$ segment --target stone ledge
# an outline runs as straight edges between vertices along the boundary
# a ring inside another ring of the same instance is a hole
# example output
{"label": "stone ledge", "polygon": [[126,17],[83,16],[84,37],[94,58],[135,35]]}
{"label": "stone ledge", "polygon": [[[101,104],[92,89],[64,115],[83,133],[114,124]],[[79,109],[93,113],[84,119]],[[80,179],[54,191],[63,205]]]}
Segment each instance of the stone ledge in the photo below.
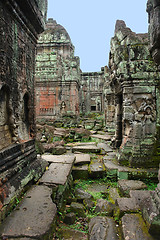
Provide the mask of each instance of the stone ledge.
{"label": "stone ledge", "polygon": [[20,238],[44,239],[44,237],[49,237],[45,239],[50,239],[50,234],[52,234],[55,221],[56,213],[57,212],[56,205],[52,201],[51,197],[52,191],[51,189],[45,186],[33,186],[28,192],[20,204],[8,217],[5,222],[1,225],[0,230],[1,237],[6,238],[12,239],[16,238]]}

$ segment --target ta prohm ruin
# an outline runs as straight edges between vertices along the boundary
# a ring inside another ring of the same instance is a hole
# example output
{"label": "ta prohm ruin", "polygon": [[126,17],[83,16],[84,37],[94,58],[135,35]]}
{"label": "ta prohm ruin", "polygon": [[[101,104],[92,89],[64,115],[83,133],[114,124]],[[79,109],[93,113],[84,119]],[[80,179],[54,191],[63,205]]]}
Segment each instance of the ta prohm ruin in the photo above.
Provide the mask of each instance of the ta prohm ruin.
{"label": "ta prohm ruin", "polygon": [[82,239],[97,240],[160,240],[160,0],[148,0],[146,5],[149,22],[149,33],[139,34],[132,31],[123,20],[117,20],[114,35],[111,40],[108,66],[102,66],[99,72],[82,72],[80,65],[80,58],[74,54],[75,48],[66,29],[53,18],[47,19],[47,12],[48,4],[47,0],[0,0],[0,240],[36,240],[71,239],[78,240]]}

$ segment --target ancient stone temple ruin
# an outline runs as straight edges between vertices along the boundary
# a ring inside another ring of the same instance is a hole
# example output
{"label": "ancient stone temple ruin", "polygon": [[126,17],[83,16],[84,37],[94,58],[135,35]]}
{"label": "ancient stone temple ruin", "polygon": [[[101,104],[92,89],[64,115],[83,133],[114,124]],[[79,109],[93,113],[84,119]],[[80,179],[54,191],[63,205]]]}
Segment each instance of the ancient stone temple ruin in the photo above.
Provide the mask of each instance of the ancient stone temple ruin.
{"label": "ancient stone temple ruin", "polygon": [[34,110],[35,106],[34,95],[34,78],[35,56],[35,50],[38,33],[43,32],[46,15],[47,5],[47,1],[30,0],[26,1],[21,1],[17,0],[13,1],[9,0],[10,1],[0,1],[0,212],[1,210],[0,219],[4,217],[5,213],[9,210],[10,204],[14,204],[15,199],[22,191],[28,183],[39,176],[42,170],[41,162],[36,157],[36,153],[34,144],[35,132],[35,117]]}
{"label": "ancient stone temple ruin", "polygon": [[70,37],[65,28],[52,19],[48,19],[44,32],[40,34],[37,47],[36,68],[36,111],[37,119],[50,119],[54,120],[61,116],[68,114],[73,115],[79,115],[80,112],[103,112],[103,96],[104,74],[103,67],[100,72],[89,72],[83,73],[80,68],[80,62],[79,57],[74,56],[74,47],[71,41]]}
{"label": "ancient stone temple ruin", "polygon": [[103,100],[103,94],[104,76],[104,70],[102,67],[101,72],[83,72],[81,75],[81,96],[80,100],[81,104],[81,111],[84,112],[103,112],[104,107]]}
{"label": "ancient stone temple ruin", "polygon": [[155,150],[156,144],[156,135],[157,119],[156,106],[158,105],[157,98],[159,94],[158,86],[157,82],[160,78],[160,74],[150,55],[148,44],[148,34],[137,34],[133,32],[127,27],[123,21],[118,20],[116,24],[114,37],[111,40],[111,46],[109,62],[109,68],[108,73],[105,74],[106,81],[105,82],[105,108],[107,120],[106,121],[106,125],[112,121],[112,128],[115,127],[115,138],[112,144],[116,147],[120,147],[119,156],[119,162],[122,164],[134,166],[145,166],[149,167],[158,166],[159,162],[157,150]]}
{"label": "ancient stone temple ruin", "polygon": [[45,30],[40,36],[38,42],[37,48],[36,67],[36,100],[37,104],[36,109],[37,119],[41,118],[45,119],[46,118],[53,119],[58,116],[62,116],[68,113],[76,115],[79,113],[79,100],[80,78],[80,63],[79,58],[74,56],[74,47],[68,34],[64,27],[56,23],[56,21],[52,19],[49,19],[46,25]]}
{"label": "ancient stone temple ruin", "polygon": [[[113,239],[117,240],[130,239],[159,240],[160,232],[160,183],[153,192],[147,189],[147,180],[157,184],[157,174],[160,161],[160,35],[160,0],[148,0],[147,9],[149,16],[149,34],[136,34],[121,20],[116,20],[115,33],[112,39],[109,60],[109,66],[103,66],[99,72],[82,72],[80,68],[80,59],[74,55],[74,48],[69,35],[64,27],[51,18],[46,23],[47,0],[9,0],[5,1],[0,0],[0,222],[2,222],[8,213],[15,207],[13,211],[0,226],[0,238],[5,239],[59,239],[59,230],[63,228],[62,213],[70,224],[82,225],[83,229],[89,227],[84,239]],[[65,117],[74,124],[55,126],[55,122],[64,121]],[[37,127],[38,131],[36,142],[40,147],[41,152],[35,150],[36,121],[37,117]],[[81,189],[83,179],[90,179],[85,190]],[[95,190],[93,195],[87,192],[88,188]],[[58,215],[61,225],[55,227]],[[37,152],[44,155],[37,157]],[[160,169],[158,178],[160,182]]]}

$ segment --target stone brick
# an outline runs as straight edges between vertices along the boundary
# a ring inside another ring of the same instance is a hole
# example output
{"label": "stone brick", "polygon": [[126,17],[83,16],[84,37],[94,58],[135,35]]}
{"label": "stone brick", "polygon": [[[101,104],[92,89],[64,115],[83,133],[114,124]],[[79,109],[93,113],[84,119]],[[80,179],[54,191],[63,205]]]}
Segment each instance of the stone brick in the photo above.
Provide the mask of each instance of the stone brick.
{"label": "stone brick", "polygon": [[47,165],[39,159],[37,161],[34,143],[35,132],[34,97],[34,84],[35,50],[38,34],[42,32],[44,28],[44,24],[46,16],[47,1],[28,0],[24,1],[12,0],[14,1],[0,1],[0,24],[1,28],[0,37],[0,102],[0,179],[2,179],[2,185],[0,190],[1,208],[0,221],[2,220],[15,202],[15,198],[19,196],[26,187],[29,182],[36,180],[39,178]]}

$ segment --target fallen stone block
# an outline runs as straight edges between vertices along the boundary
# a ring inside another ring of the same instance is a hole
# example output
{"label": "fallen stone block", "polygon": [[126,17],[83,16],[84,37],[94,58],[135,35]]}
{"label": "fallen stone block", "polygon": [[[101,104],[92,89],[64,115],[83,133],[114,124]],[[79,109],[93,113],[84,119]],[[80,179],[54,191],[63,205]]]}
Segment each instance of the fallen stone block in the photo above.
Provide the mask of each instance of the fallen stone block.
{"label": "fallen stone block", "polygon": [[124,239],[133,240],[153,240],[152,236],[148,233],[148,230],[142,217],[140,214],[125,214],[122,218],[122,229],[124,237]]}
{"label": "fallen stone block", "polygon": [[83,202],[86,209],[91,210],[95,205],[94,201],[90,199],[84,199]]}
{"label": "fallen stone block", "polygon": [[90,155],[88,154],[76,154],[74,155],[76,159],[74,165],[78,165],[89,164],[90,162]]}
{"label": "fallen stone block", "polygon": [[103,149],[106,153],[111,152],[113,152],[112,148],[108,145],[104,143],[98,143],[97,146],[98,148]]}
{"label": "fallen stone block", "polygon": [[71,225],[75,223],[76,219],[76,214],[72,212],[68,213],[67,213],[64,218],[64,223]]}
{"label": "fallen stone block", "polygon": [[108,216],[113,216],[113,211],[115,207],[116,206],[112,203],[104,199],[98,199],[97,202],[95,210],[96,213],[106,214],[104,215]]}
{"label": "fallen stone block", "polygon": [[119,208],[116,208],[115,213],[115,215],[119,217],[120,218],[126,213],[131,213],[135,212],[133,213],[140,211],[140,207],[139,206],[136,202],[135,198],[118,198],[116,201],[116,206]]}
{"label": "fallen stone block", "polygon": [[147,189],[147,188],[146,184],[141,181],[135,180],[119,180],[118,183],[118,187],[121,193],[125,196],[129,196],[130,189],[131,190],[138,190]]}
{"label": "fallen stone block", "polygon": [[97,216],[97,217],[92,218],[89,223],[89,240],[118,240],[119,238],[118,227],[117,229],[116,224],[112,218],[104,217]]}
{"label": "fallen stone block", "polygon": [[0,232],[2,239],[13,238],[19,238],[40,239],[44,239],[44,238],[48,239],[52,236],[54,229],[53,227],[55,223],[57,209],[55,204],[53,203],[51,198],[52,190],[46,186],[33,186],[28,192],[20,204],[7,218],[1,226]]}
{"label": "fallen stone block", "polygon": [[110,188],[109,191],[109,199],[112,203],[116,203],[115,202],[119,197],[120,199],[120,196],[118,192],[117,188]]}
{"label": "fallen stone block", "polygon": [[84,205],[80,203],[74,202],[72,202],[70,207],[71,211],[75,213],[80,217],[85,217]]}
{"label": "fallen stone block", "polygon": [[69,164],[73,164],[75,160],[75,156],[73,155],[66,155],[68,154],[62,155],[56,155],[44,154],[40,157],[48,162],[53,163],[62,163]]}
{"label": "fallen stone block", "polygon": [[106,172],[105,173],[105,168],[103,164],[103,163],[96,162],[92,162],[89,166],[89,176],[92,178],[97,178],[104,177]]}
{"label": "fallen stone block", "polygon": [[135,198],[135,199],[137,203],[140,207],[142,210],[144,206],[144,202],[151,196],[151,192],[153,191],[141,190],[130,190],[130,193],[129,194],[131,198]]}
{"label": "fallen stone block", "polygon": [[59,234],[63,237],[61,238],[64,239],[68,240],[66,239],[70,240],[68,239],[73,240],[71,239],[78,240],[88,240],[88,238],[87,234],[82,232],[83,231],[78,231],[74,229],[70,229],[72,228],[68,229],[62,228],[59,233],[61,233]]}
{"label": "fallen stone block", "polygon": [[115,177],[113,178],[124,179],[128,179],[128,176],[129,168],[121,166],[113,162],[112,163],[113,156],[110,157],[106,156],[103,159],[104,163],[107,173],[107,177],[111,178]]}
{"label": "fallen stone block", "polygon": [[[160,233],[160,212],[159,207],[160,209],[160,203],[158,204],[155,203],[155,198],[154,200],[152,194],[150,194],[150,196],[146,199],[143,202],[142,214],[145,221],[146,222],[149,229],[149,233],[151,233],[153,237],[154,236],[156,240],[159,239]],[[159,202],[159,199],[158,200]]]}
{"label": "fallen stone block", "polygon": [[87,145],[85,146],[75,146],[72,148],[72,152],[76,152],[77,151],[85,153],[99,153],[100,151],[100,149],[95,145]]}
{"label": "fallen stone block", "polygon": [[65,185],[65,184],[71,173],[72,169],[72,164],[60,163],[52,163],[49,167],[47,171],[44,174],[40,180],[40,183],[45,185],[49,185],[49,186],[57,184],[58,185]]}
{"label": "fallen stone block", "polygon": [[72,169],[72,175],[74,180],[77,179],[88,179],[89,174],[88,169],[88,164],[80,166],[74,166]]}
{"label": "fallen stone block", "polygon": [[92,134],[91,136],[92,138],[96,138],[101,139],[107,141],[111,140],[112,136],[110,135],[108,135],[104,134],[106,135],[96,134]]}
{"label": "fallen stone block", "polygon": [[91,194],[87,192],[86,192],[82,189],[79,188],[75,190],[75,198],[80,201],[83,202],[84,199],[92,199],[93,198]]}

